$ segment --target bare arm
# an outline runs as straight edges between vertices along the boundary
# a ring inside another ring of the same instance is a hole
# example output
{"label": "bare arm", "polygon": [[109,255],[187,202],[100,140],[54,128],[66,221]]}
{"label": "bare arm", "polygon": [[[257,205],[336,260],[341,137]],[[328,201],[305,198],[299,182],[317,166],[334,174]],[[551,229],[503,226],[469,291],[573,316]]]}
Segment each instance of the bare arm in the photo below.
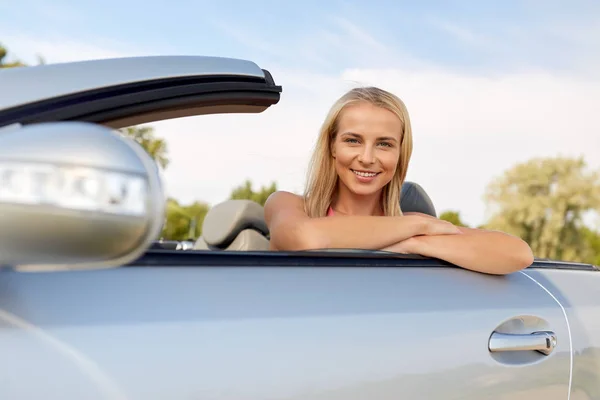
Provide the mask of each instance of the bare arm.
{"label": "bare arm", "polygon": [[300,250],[326,248],[348,248],[379,249],[407,239],[416,235],[433,234],[459,234],[459,230],[451,224],[444,221],[431,221],[420,216],[385,217],[367,216],[354,216],[311,218],[307,216],[304,210],[302,198],[294,194],[280,191],[271,195],[265,205],[265,218],[270,232],[272,249],[281,250]]}
{"label": "bare arm", "polygon": [[502,232],[459,227],[463,235],[425,236],[414,237],[387,247],[383,250],[417,254],[441,259],[466,269],[491,274],[502,275],[511,273],[525,268],[533,263],[533,254],[528,244],[519,238]]}

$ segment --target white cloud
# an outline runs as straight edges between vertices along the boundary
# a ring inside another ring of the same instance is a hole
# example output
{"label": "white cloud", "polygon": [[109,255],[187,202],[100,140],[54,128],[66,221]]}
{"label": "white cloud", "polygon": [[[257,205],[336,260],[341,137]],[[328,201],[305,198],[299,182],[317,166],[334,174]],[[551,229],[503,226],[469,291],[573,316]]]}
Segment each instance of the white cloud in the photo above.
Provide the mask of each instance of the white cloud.
{"label": "white cloud", "polygon": [[50,35],[43,38],[36,37],[25,34],[8,34],[2,36],[3,44],[7,46],[11,56],[29,64],[37,64],[37,57],[40,56],[48,63],[53,63],[77,61],[98,59],[115,58],[140,55],[148,55],[150,54],[142,49],[130,47],[101,39],[98,39],[86,42],[63,35]]}
{"label": "white cloud", "polygon": [[[436,30],[444,33],[463,49],[469,51],[469,55],[477,63],[483,63],[490,69],[501,70],[539,66],[545,69],[562,70],[567,73],[576,73],[580,76],[584,75],[596,79],[600,79],[600,57],[597,50],[600,46],[600,3],[588,2],[584,4],[572,2],[566,10],[563,2],[540,1],[534,0],[520,4],[524,9],[522,14],[513,18],[503,19],[499,17],[483,23],[475,18],[453,18],[448,16],[433,14],[427,15],[424,19],[425,23]],[[537,18],[529,18],[533,14]]]}
{"label": "white cloud", "polygon": [[[390,51],[387,46],[362,29],[357,25],[345,18],[338,16],[334,16],[332,19],[335,25],[341,28],[343,36],[347,39],[344,41],[350,45],[360,48],[361,47],[380,52]],[[352,40],[348,40],[349,37]]]}
{"label": "white cloud", "polygon": [[455,39],[468,45],[480,47],[482,46],[491,44],[489,40],[480,33],[475,33],[470,29],[439,17],[431,16],[426,19],[429,24],[435,28],[455,38]]}
{"label": "white cloud", "polygon": [[279,50],[273,46],[273,44],[267,39],[265,39],[256,34],[224,20],[214,17],[211,22],[212,25],[221,32],[235,40],[249,49],[256,51],[263,52],[270,55],[277,55]]}

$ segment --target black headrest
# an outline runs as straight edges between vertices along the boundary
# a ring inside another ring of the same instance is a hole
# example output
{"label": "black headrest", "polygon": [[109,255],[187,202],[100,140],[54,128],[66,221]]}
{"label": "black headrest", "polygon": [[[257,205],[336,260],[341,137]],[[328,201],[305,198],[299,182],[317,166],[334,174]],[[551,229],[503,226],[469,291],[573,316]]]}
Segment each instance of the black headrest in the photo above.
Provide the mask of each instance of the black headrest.
{"label": "black headrest", "polygon": [[435,208],[429,196],[421,186],[413,182],[409,182],[405,181],[402,187],[400,205],[402,212],[417,212],[429,215],[437,218],[437,216]]}

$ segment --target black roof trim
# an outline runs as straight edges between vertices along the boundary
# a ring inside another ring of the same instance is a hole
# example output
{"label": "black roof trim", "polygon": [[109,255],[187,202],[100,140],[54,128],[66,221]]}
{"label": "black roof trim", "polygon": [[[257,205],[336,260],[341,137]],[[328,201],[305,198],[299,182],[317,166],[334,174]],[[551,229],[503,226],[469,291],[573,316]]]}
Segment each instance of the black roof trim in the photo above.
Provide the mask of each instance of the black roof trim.
{"label": "black roof trim", "polygon": [[282,87],[274,84],[271,79],[242,76],[214,76],[181,77],[131,83],[86,91],[42,100],[7,109],[0,110],[0,126],[16,123],[26,124],[62,120],[83,120],[91,122],[98,122],[98,118],[91,119],[87,116],[98,113],[96,110],[106,111],[106,105],[109,101],[113,109],[127,108],[144,103],[148,104],[165,102],[171,99],[189,99],[196,95],[228,92],[237,93],[245,91],[252,93],[263,93],[264,99],[257,102],[267,105],[276,104],[279,100]]}

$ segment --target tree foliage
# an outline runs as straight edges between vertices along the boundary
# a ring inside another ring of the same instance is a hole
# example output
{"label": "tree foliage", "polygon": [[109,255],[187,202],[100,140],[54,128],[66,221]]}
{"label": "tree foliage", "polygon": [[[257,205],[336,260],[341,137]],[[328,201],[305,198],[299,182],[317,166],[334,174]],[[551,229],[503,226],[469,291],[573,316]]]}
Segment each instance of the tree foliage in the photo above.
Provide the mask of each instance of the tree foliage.
{"label": "tree foliage", "polygon": [[246,199],[254,201],[264,206],[265,203],[269,196],[277,190],[277,186],[274,181],[270,186],[262,186],[258,191],[254,191],[252,183],[250,180],[246,180],[243,184],[234,188],[230,196],[230,199]]}
{"label": "tree foliage", "polygon": [[586,256],[582,261],[590,263],[595,265],[600,266],[600,233],[593,230],[585,226],[582,230],[582,234],[584,238],[584,243],[586,251]]}
{"label": "tree foliage", "polygon": [[167,200],[166,221],[161,235],[164,239],[173,240],[180,240],[195,239],[202,235],[202,225],[206,215],[209,210],[209,206],[205,203],[197,201],[188,205],[183,205],[174,199],[170,198]]}
{"label": "tree foliage", "polygon": [[134,127],[129,127],[121,129],[120,132],[124,135],[132,139],[142,146],[149,155],[164,169],[169,165],[169,159],[167,155],[168,151],[167,145],[164,139],[155,137],[154,128],[147,126],[136,126]]}
{"label": "tree foliage", "polygon": [[531,246],[536,257],[574,261],[590,260],[592,253],[591,245],[593,241],[589,237],[593,232],[586,234],[583,218],[587,213],[600,211],[600,176],[598,172],[587,170],[586,164],[582,158],[552,157],[554,158],[538,158],[516,165],[499,178],[492,181],[487,189],[485,197],[493,215],[486,225],[487,228],[496,229],[519,236]]}
{"label": "tree foliage", "polygon": [[440,214],[439,219],[447,221],[457,226],[468,227],[468,225],[461,221],[460,212],[456,211],[449,210],[444,212]]}
{"label": "tree foliage", "polygon": [[0,68],[5,68],[22,67],[26,66],[25,64],[19,61],[7,62],[6,63],[6,59],[8,55],[8,50],[0,44]]}

